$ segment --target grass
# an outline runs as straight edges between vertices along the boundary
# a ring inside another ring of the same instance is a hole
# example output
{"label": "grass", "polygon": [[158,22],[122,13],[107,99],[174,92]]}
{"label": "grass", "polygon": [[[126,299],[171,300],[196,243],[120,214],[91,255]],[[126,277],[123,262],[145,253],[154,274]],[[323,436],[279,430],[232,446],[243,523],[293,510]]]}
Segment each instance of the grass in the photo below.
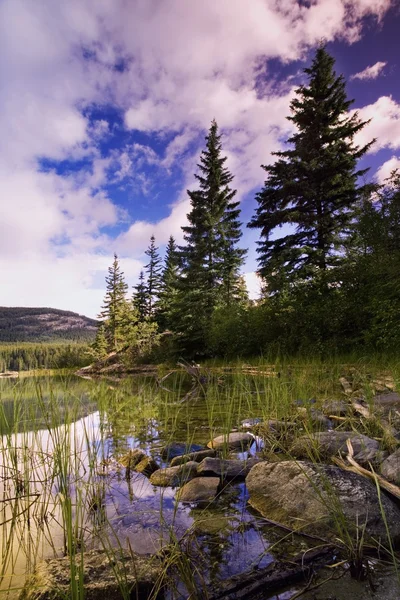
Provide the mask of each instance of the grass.
{"label": "grass", "polygon": [[[239,427],[243,419],[257,417],[263,420],[276,419],[287,422],[280,434],[267,436],[266,458],[275,458],[277,451],[288,451],[288,440],[316,430],[310,408],[320,407],[324,399],[344,398],[338,378],[346,375],[368,400],[373,396],[372,380],[383,372],[391,372],[396,383],[400,384],[400,365],[383,357],[361,359],[347,358],[324,361],[279,360],[275,362],[274,375],[265,374],[271,361],[258,360],[226,364],[211,361],[205,365],[210,380],[201,387],[198,397],[181,402],[192,384],[187,377],[176,371],[159,386],[152,378],[129,379],[120,383],[86,383],[69,377],[0,382],[0,431],[2,435],[0,453],[0,538],[1,556],[0,579],[3,588],[18,587],[17,571],[32,572],[41,556],[70,556],[71,584],[69,597],[78,600],[84,597],[83,551],[95,547],[101,547],[110,558],[124,548],[130,550],[132,541],[121,538],[121,530],[116,527],[115,506],[111,510],[114,488],[125,490],[124,506],[137,506],[126,500],[127,484],[114,462],[136,443],[160,461],[158,446],[175,441],[204,444],[217,435],[226,434]],[[202,570],[198,568],[196,577],[192,576],[194,564],[187,543],[189,538],[197,544],[195,535],[178,536],[180,508],[175,504],[171,513],[164,513],[170,497],[161,495],[157,519],[160,524],[166,547],[159,589],[173,575],[195,599],[195,587],[207,588]],[[367,543],[361,523],[355,538],[337,508],[337,536],[348,561],[361,566]],[[344,431],[353,426],[366,435],[383,437],[377,414],[375,421],[344,421],[340,426]],[[116,576],[120,584],[122,596],[128,598],[130,592],[125,574],[117,572]],[[98,422],[84,417],[96,407],[99,411]],[[243,365],[259,368],[262,374],[243,372]],[[305,414],[300,418],[296,400],[304,402]],[[397,568],[397,553],[390,547],[389,552]],[[316,463],[320,458],[316,448],[310,457]],[[124,507],[118,516],[121,521],[128,516]],[[115,472],[111,478],[107,476],[110,463]],[[198,554],[205,551],[199,546]]]}

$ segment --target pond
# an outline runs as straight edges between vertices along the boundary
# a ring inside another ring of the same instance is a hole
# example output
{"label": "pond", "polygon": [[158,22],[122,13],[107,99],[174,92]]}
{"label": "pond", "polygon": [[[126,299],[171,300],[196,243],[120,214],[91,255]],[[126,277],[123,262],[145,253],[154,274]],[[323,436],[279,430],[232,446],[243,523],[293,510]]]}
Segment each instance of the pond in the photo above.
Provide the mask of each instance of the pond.
{"label": "pond", "polygon": [[[162,451],[165,445],[178,442],[203,446],[216,436],[240,429],[242,421],[254,418],[289,418],[297,394],[312,395],[302,380],[301,387],[289,378],[279,379],[271,374],[242,376],[216,375],[195,394],[189,393],[192,381],[183,373],[173,373],[161,384],[153,377],[132,377],[117,381],[93,381],[72,376],[27,378],[0,381],[0,558],[0,598],[17,598],[26,577],[43,558],[57,557],[97,548],[110,553],[121,547],[140,554],[154,554],[162,550],[175,556],[168,577],[167,597],[171,600],[193,597],[207,598],[207,591],[219,582],[254,567],[263,568],[284,554],[286,558],[296,555],[307,544],[265,523],[248,505],[247,489],[243,481],[226,483],[214,501],[204,508],[176,501],[177,488],[153,486],[144,474],[132,472],[128,476],[122,460],[133,448],[141,448],[162,467],[167,465]],[[228,456],[245,459],[256,454],[261,448],[255,442],[248,451]],[[263,597],[284,600],[294,594],[290,591]]]}
{"label": "pond", "polygon": [[[247,496],[244,483],[230,484],[211,506],[202,509],[175,503],[176,488],[154,487],[142,473],[132,473],[128,480],[119,460],[131,449],[139,447],[154,458],[160,466],[166,466],[161,450],[167,443],[177,442],[204,445],[215,436],[240,425],[240,419],[252,416],[252,393],[243,403],[243,389],[227,396],[221,381],[217,382],[216,394],[203,394],[186,402],[180,402],[191,383],[184,376],[176,377],[167,383],[172,389],[161,389],[151,377],[125,379],[121,382],[99,382],[71,377],[50,377],[1,380],[0,429],[2,440],[0,459],[0,506],[2,533],[0,541],[2,590],[15,589],[22,585],[26,573],[34,568],[36,561],[68,553],[69,527],[77,543],[84,544],[86,548],[116,547],[120,544],[139,553],[155,553],[164,545],[183,540],[188,554],[195,553],[194,564],[204,581],[229,577],[255,564],[262,566],[273,560],[267,549],[271,541],[247,509]],[[180,592],[171,590],[171,597],[179,597]],[[182,584],[176,587],[184,594]]]}

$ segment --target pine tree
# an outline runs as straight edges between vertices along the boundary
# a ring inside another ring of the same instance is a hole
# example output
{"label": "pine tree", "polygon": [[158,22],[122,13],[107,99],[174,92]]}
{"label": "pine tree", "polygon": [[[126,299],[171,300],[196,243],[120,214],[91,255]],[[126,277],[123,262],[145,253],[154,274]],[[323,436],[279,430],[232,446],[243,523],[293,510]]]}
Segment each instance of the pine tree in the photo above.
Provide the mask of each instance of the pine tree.
{"label": "pine tree", "polygon": [[140,321],[144,321],[148,316],[148,288],[145,279],[144,273],[145,272],[141,271],[139,277],[139,282],[134,288],[134,292],[132,300],[133,306],[137,310]]}
{"label": "pine tree", "polygon": [[120,268],[117,255],[114,253],[114,260],[112,265],[108,270],[108,276],[106,276],[106,294],[99,318],[105,321],[104,326],[108,344],[109,351],[115,351],[119,349],[122,341],[122,326],[123,322],[126,298],[126,294],[128,287],[124,279],[124,275]]}
{"label": "pine tree", "polygon": [[101,321],[97,329],[95,340],[92,345],[92,349],[94,354],[96,358],[100,359],[106,356],[108,349],[108,345],[107,341],[105,324]]}
{"label": "pine tree", "polygon": [[164,268],[161,277],[161,283],[157,308],[157,322],[162,330],[174,328],[174,313],[176,309],[176,305],[179,285],[179,256],[174,237],[170,236],[166,251],[164,262]]}
{"label": "pine tree", "polygon": [[234,200],[237,191],[229,187],[234,177],[225,166],[226,157],[221,156],[222,146],[217,124],[214,119],[206,139],[206,149],[202,152],[198,166],[200,173],[195,175],[200,189],[188,192],[191,203],[191,210],[188,216],[189,225],[182,228],[186,245],[180,248],[180,254],[182,271],[181,286],[181,318],[180,329],[191,342],[191,347],[200,349],[204,340],[204,331],[213,311],[217,306],[231,302],[234,295],[234,289],[239,280],[239,271],[244,259],[246,251],[236,247],[241,235],[238,202]]}
{"label": "pine tree", "polygon": [[161,274],[162,268],[161,264],[162,260],[158,252],[158,247],[155,246],[155,238],[153,234],[150,239],[150,244],[145,253],[149,258],[149,262],[145,267],[147,278],[147,313],[151,318],[154,313],[156,304],[161,286]]}
{"label": "pine tree", "polygon": [[[353,138],[366,124],[355,113],[350,117],[348,111],[353,101],[347,99],[344,78],[336,75],[333,69],[334,61],[324,47],[320,45],[310,68],[304,69],[310,82],[296,90],[296,96],[291,105],[292,115],[288,117],[298,130],[288,139],[289,149],[275,153],[277,161],[269,166],[263,166],[268,176],[263,189],[257,196],[258,209],[248,226],[261,229],[261,240],[259,244],[259,272],[266,279],[269,290],[278,291],[295,282],[320,281],[320,290],[328,288],[328,275],[332,283],[335,276],[334,267],[339,265],[343,259],[343,245],[352,222],[355,206],[366,188],[357,185],[357,179],[366,173],[368,169],[357,170],[357,162],[367,151],[373,142],[361,147],[354,145]],[[288,226],[282,237],[271,239],[271,234],[276,227]]]}

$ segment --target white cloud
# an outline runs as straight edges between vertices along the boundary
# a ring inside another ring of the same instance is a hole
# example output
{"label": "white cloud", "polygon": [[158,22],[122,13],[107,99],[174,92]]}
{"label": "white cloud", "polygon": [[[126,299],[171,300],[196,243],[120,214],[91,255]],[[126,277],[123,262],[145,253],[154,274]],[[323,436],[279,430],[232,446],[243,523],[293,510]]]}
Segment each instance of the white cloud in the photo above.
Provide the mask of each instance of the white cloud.
{"label": "white cloud", "polygon": [[371,121],[356,137],[356,142],[360,145],[366,144],[376,137],[376,142],[371,148],[371,152],[378,152],[381,148],[400,149],[400,103],[398,103],[390,96],[382,96],[374,103],[358,109],[359,117],[366,121],[370,119]]}
{"label": "white cloud", "polygon": [[[189,206],[183,190],[193,184],[193,172],[201,146],[191,148],[214,116],[224,131],[224,147],[240,196],[262,182],[264,173],[258,166],[267,161],[291,126],[286,120],[292,89],[286,84],[278,92],[266,83],[262,95],[255,92],[255,69],[271,57],[286,62],[304,57],[307,50],[320,40],[322,30],[327,41],[340,38],[353,42],[361,36],[364,16],[381,19],[390,6],[390,0],[315,0],[301,5],[297,0],[254,0],[244,5],[243,0],[204,0],[200,2],[100,0],[72,0],[63,3],[50,0],[4,0],[0,5],[0,54],[2,62],[2,92],[0,96],[0,208],[2,280],[0,304],[43,304],[75,309],[93,315],[98,311],[99,293],[92,274],[109,266],[114,248],[134,261],[128,268],[135,274],[141,265],[137,260],[153,232],[161,245],[173,234],[179,240]],[[186,186],[172,198],[170,214],[155,223],[137,220],[129,223],[128,231],[112,240],[102,228],[119,226],[127,217],[109,198],[102,187],[111,179],[130,180],[147,194],[152,186],[142,169],[146,166],[169,170],[179,162]],[[144,145],[127,146],[105,157],[99,153],[99,143],[112,133],[105,117],[89,123],[88,108],[109,105],[124,112],[126,127],[166,135],[175,134],[162,157]],[[398,105],[390,99],[370,109],[379,113],[384,145],[394,148]],[[39,172],[38,158],[56,160],[85,158],[91,164],[79,173]],[[107,253],[106,261],[96,262],[100,249]],[[125,64],[125,69],[114,69],[116,63]]]}
{"label": "white cloud", "polygon": [[353,79],[367,80],[376,79],[382,72],[387,63],[387,62],[378,61],[374,65],[370,66],[359,72],[351,76],[350,79],[355,80]]}
{"label": "white cloud", "polygon": [[376,178],[379,183],[383,183],[385,179],[389,177],[393,171],[398,170],[400,171],[400,157],[392,156],[389,160],[384,163],[378,170],[376,174]]}

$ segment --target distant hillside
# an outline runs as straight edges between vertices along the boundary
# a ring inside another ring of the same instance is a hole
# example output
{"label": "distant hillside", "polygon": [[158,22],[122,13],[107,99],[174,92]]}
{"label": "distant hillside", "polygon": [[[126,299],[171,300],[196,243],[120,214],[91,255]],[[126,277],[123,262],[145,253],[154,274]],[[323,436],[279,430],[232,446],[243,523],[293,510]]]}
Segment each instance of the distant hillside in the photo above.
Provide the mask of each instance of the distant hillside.
{"label": "distant hillside", "polygon": [[93,341],[96,333],[97,321],[70,311],[47,308],[5,307],[0,307],[0,342],[28,342],[63,341]]}

